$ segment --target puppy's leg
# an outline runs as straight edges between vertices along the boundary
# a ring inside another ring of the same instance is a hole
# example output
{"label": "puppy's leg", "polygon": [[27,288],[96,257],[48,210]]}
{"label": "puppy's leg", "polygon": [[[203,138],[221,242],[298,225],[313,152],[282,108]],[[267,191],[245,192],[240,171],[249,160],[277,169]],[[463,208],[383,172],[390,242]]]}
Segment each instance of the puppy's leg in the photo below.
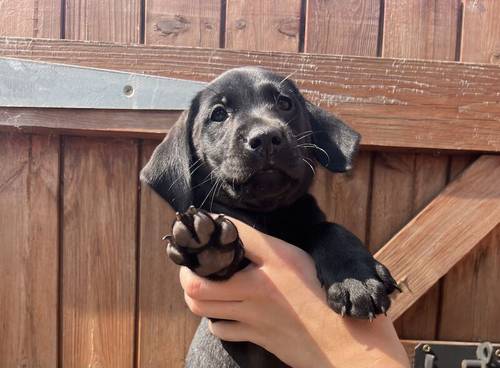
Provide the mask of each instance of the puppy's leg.
{"label": "puppy's leg", "polygon": [[191,206],[185,213],[177,213],[172,228],[172,235],[166,236],[167,244],[167,252],[170,258],[177,264],[186,266],[201,276],[216,280],[222,280],[231,277],[238,269],[243,259],[244,251],[236,228],[233,223],[222,215],[214,219],[204,211]]}
{"label": "puppy's leg", "polygon": [[374,259],[358,238],[347,230],[339,225],[331,223],[323,223],[315,226],[306,238],[309,250],[315,262],[319,278],[327,293],[327,300],[329,304],[337,313],[365,319],[373,319],[378,314],[386,312],[390,306],[389,294],[399,288],[387,268]]}

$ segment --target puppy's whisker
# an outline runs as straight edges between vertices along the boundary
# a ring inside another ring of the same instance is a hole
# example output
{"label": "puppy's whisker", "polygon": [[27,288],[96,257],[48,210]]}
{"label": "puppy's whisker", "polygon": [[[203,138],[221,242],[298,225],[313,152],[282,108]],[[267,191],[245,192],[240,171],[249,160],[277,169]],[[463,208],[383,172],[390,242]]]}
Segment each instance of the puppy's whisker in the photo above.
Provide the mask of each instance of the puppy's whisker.
{"label": "puppy's whisker", "polygon": [[330,157],[328,153],[326,151],[315,144],[309,143],[303,143],[305,144],[301,144],[297,145],[297,147],[306,148],[310,148],[315,149],[321,152],[326,156],[327,160],[327,166],[330,162]]}
{"label": "puppy's whisker", "polygon": [[289,74],[283,79],[279,82],[279,85],[282,86],[280,85],[291,77],[298,72],[298,69],[294,71]]}
{"label": "puppy's whisker", "polygon": [[[210,207],[210,211],[212,211],[213,203],[215,196],[218,191],[222,185],[222,179],[220,179],[218,178],[215,185],[215,189],[213,190],[211,202]],[[219,183],[219,187],[218,185]]]}
{"label": "puppy's whisker", "polygon": [[[201,159],[197,159],[188,169],[188,170],[191,176],[199,167],[203,166],[203,162],[191,171],[192,168],[201,161]],[[168,191],[170,191],[176,183],[180,180],[184,178],[184,177],[185,176],[181,175],[173,181],[167,190]]]}
{"label": "puppy's whisker", "polygon": [[313,176],[316,175],[315,169],[314,168],[309,161],[308,161],[304,158],[301,159],[308,165],[311,170],[313,174]]}
{"label": "puppy's whisker", "polygon": [[214,184],[208,192],[206,196],[199,207],[202,208],[204,204],[209,197],[212,192],[217,184],[218,182],[218,180],[216,180],[216,182]]}
{"label": "puppy's whisker", "polygon": [[294,138],[300,137],[304,135],[311,134],[313,134],[313,131],[311,130],[307,130],[309,131],[306,131],[299,133],[295,135],[294,136],[293,134]]}
{"label": "puppy's whisker", "polygon": [[312,131],[311,133],[305,134],[302,136],[298,138],[296,138],[296,141],[299,141],[313,135]]}

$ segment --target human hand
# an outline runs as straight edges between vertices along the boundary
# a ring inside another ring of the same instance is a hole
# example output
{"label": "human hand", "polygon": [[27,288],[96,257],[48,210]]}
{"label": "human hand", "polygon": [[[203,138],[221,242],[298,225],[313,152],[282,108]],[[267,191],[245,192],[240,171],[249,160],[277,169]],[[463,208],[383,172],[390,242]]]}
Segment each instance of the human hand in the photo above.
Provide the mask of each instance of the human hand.
{"label": "human hand", "polygon": [[225,282],[215,282],[198,276],[185,267],[181,268],[180,277],[187,305],[196,315],[225,320],[209,323],[210,331],[224,341],[250,341],[267,349],[291,367],[406,367],[410,365],[389,318],[379,317],[373,322],[343,318],[331,310],[327,304],[325,294],[316,276],[315,266],[310,256],[300,249],[285,242],[262,233],[237,220],[232,220],[236,225],[245,248],[245,256],[253,262]]}

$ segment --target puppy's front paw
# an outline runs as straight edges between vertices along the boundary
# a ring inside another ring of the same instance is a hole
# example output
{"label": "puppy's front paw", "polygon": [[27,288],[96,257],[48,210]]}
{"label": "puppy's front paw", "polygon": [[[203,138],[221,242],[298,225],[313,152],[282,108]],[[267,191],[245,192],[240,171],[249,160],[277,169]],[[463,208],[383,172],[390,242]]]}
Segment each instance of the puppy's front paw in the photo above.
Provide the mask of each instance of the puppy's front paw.
{"label": "puppy's front paw", "polygon": [[191,206],[185,213],[177,213],[172,228],[172,235],[164,237],[167,241],[167,252],[170,258],[177,264],[186,266],[201,276],[216,280],[228,279],[236,272],[243,258],[244,252],[235,225],[222,215],[214,219],[204,211]]}
{"label": "puppy's front paw", "polygon": [[356,270],[345,270],[341,273],[345,275],[350,275],[353,277],[346,277],[339,281],[335,281],[327,285],[327,299],[329,304],[335,311],[343,316],[348,315],[353,317],[372,320],[377,314],[384,313],[389,309],[391,302],[388,296],[396,289],[400,290],[387,268],[372,258],[371,261],[365,261],[365,264],[357,265]]}

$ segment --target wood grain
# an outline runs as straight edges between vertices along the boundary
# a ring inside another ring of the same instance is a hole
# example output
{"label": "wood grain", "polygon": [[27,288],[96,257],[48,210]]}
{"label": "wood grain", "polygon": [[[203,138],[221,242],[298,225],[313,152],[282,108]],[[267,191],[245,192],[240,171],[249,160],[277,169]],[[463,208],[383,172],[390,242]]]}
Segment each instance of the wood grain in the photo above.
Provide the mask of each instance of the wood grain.
{"label": "wood grain", "polygon": [[336,54],[366,56],[376,56],[379,30],[380,6],[380,0],[355,0],[341,1],[309,0],[307,4],[307,18],[305,36],[305,52],[335,53]]}
{"label": "wood grain", "polygon": [[162,139],[180,115],[180,111],[151,111],[117,110],[71,109],[48,109],[26,108],[10,108],[0,107],[0,131],[5,131],[29,133],[42,133],[65,134],[89,136],[104,136],[150,138]]}
{"label": "wood grain", "polygon": [[186,46],[186,45],[219,48],[220,34],[221,0],[203,0],[205,1],[194,0],[174,1],[146,0],[146,8],[145,43],[151,45],[156,44]]}
{"label": "wood grain", "polygon": [[478,62],[500,64],[500,24],[499,20],[500,8],[500,2],[493,0],[464,0],[463,28],[462,37],[461,61]]}
{"label": "wood grain", "polygon": [[[498,270],[500,263],[500,228],[498,225],[474,250],[445,276],[442,283],[443,289],[441,312],[441,318],[438,328],[438,338],[447,338],[462,340],[500,340],[500,335],[497,327],[500,322],[498,310],[500,299],[497,293],[490,293],[486,290],[497,287],[499,277]],[[465,61],[492,63],[500,62],[495,55],[500,52],[498,16],[500,12],[499,3],[494,1],[465,1],[464,6],[461,59]],[[450,175],[455,176],[470,162],[471,158],[465,157],[458,157],[452,161]],[[452,318],[460,317],[460,324],[456,324]]]}
{"label": "wood grain", "polygon": [[457,30],[460,0],[385,0],[384,38],[382,55],[386,57],[400,57],[441,60],[454,60],[457,41]]}
{"label": "wood grain", "polygon": [[0,36],[7,36],[30,37],[39,38],[59,38],[61,33],[61,0],[17,0],[15,1],[0,1]]}
{"label": "wood grain", "polygon": [[0,137],[0,280],[0,356],[0,366],[5,367],[52,367],[57,365],[58,244],[58,194],[59,172],[58,160],[59,142],[57,138],[2,133]]}
{"label": "wood grain", "polygon": [[[199,320],[187,308],[184,302],[183,293],[179,281],[178,272],[179,268],[169,260],[165,250],[165,243],[161,238],[170,231],[175,215],[173,211],[164,200],[157,195],[149,186],[141,184],[140,266],[139,303],[140,318],[139,361],[138,367],[151,368],[162,366],[169,367],[182,367],[187,350],[193,334]],[[145,141],[142,149],[141,168],[147,163],[158,141]]]}
{"label": "wood grain", "polygon": [[62,304],[63,308],[62,335],[62,365],[70,367],[92,366],[97,367],[133,367],[133,350],[136,267],[136,221],[138,154],[137,144],[131,140],[116,141],[108,139],[89,139],[77,137],[66,137],[64,141],[63,240]]}
{"label": "wood grain", "polygon": [[298,51],[299,41],[301,0],[278,0],[274,1],[258,0],[232,0],[227,2],[226,19],[226,48],[233,49],[238,49],[268,51]]}
{"label": "wood grain", "polygon": [[[377,45],[379,14],[379,6],[378,1],[369,0],[336,2],[330,1],[311,1],[307,3],[307,14],[305,34],[305,51],[324,54],[348,54],[369,56],[377,54]],[[350,173],[333,175],[325,170],[318,170],[312,191],[329,220],[344,225],[362,240],[366,242],[366,235],[371,177],[372,153],[366,151],[359,154],[356,161],[354,170]]]}
{"label": "wood grain", "polygon": [[82,40],[107,41],[125,43],[139,43],[140,33],[140,0],[111,0],[107,1],[93,0],[65,0],[65,35],[66,39]]}
{"label": "wood grain", "polygon": [[403,286],[403,293],[396,295],[390,314],[394,320],[406,310],[440,278],[444,275],[480,241],[496,227],[500,221],[500,156],[481,156],[457,179],[447,187],[409,223],[399,232],[380,250],[376,254],[376,258],[389,267],[396,279]]}
{"label": "wood grain", "polygon": [[437,61],[425,61],[398,59],[382,59],[287,53],[258,52],[176,47],[125,46],[97,43],[0,38],[0,55],[108,68],[197,80],[209,80],[232,67],[244,65],[258,65],[275,70],[285,75],[296,72],[293,76],[306,96],[313,102],[338,115],[363,134],[363,144],[374,148],[381,147],[491,151],[500,152],[500,67],[489,65],[479,65]]}
{"label": "wood grain", "polygon": [[[447,179],[448,157],[435,155],[395,154],[377,154],[373,170],[372,207],[370,226],[370,248],[376,250],[391,237],[444,187]],[[382,57],[400,57],[426,59],[454,60],[455,56],[458,18],[459,0],[407,0],[399,1],[389,0],[384,2],[384,25]],[[439,287],[435,286],[396,322],[396,326],[399,336],[406,338],[431,339],[436,338],[436,321],[438,317]],[[429,108],[423,107],[421,113],[426,114]]]}

